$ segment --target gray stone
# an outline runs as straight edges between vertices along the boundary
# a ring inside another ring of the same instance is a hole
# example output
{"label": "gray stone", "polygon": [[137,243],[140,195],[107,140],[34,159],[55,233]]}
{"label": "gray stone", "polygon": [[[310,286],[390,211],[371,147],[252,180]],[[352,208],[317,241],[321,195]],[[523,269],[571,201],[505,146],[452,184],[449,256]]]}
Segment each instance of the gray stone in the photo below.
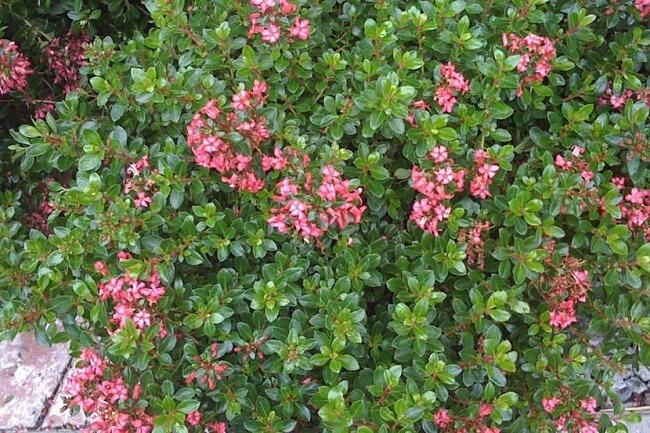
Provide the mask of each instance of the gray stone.
{"label": "gray stone", "polygon": [[635,371],[636,376],[646,383],[650,382],[650,370],[649,368],[643,365],[639,365],[641,366],[637,369]]}
{"label": "gray stone", "polygon": [[623,377],[626,379],[631,378],[629,377],[633,376],[634,372],[633,368],[630,366],[625,366],[624,369]]}
{"label": "gray stone", "polygon": [[595,347],[601,346],[602,342],[603,342],[604,338],[602,334],[600,334],[593,337],[589,340],[589,345],[592,346],[597,346]]}
{"label": "gray stone", "polygon": [[19,335],[13,342],[0,342],[0,431],[5,430],[25,428],[37,428],[48,402],[52,398],[60,383],[63,374],[70,360],[67,345],[60,344],[50,348],[45,347],[36,342],[33,333]]}
{"label": "gray stone", "polygon": [[618,390],[621,390],[628,387],[625,379],[630,376],[626,376],[619,374],[615,374],[613,380],[613,389],[618,392]]}
{"label": "gray stone", "polygon": [[625,380],[628,388],[629,388],[632,393],[637,394],[643,394],[648,388],[648,386],[638,378],[635,376],[633,376]]}

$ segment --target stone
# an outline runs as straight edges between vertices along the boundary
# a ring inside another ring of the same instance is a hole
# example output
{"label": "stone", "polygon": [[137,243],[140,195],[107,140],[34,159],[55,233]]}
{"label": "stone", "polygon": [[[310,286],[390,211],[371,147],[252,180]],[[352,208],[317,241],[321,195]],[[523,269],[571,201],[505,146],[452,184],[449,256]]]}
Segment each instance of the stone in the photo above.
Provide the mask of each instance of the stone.
{"label": "stone", "polygon": [[626,379],[630,378],[634,373],[633,368],[630,366],[625,366],[624,369],[623,378]]}
{"label": "stone", "polygon": [[625,387],[617,391],[617,393],[620,397],[622,402],[627,402],[632,396],[632,392],[629,388]]}
{"label": "stone", "polygon": [[626,388],[627,386],[625,379],[630,376],[625,376],[618,373],[614,375],[613,382],[613,389],[616,391]]}
{"label": "stone", "polygon": [[648,388],[649,387],[638,378],[634,376],[630,377],[630,378],[626,379],[626,384],[632,393],[637,394],[643,394]]}
{"label": "stone", "polygon": [[592,346],[598,347],[601,346],[604,339],[604,335],[600,334],[593,337],[589,340],[589,345]]}
{"label": "stone", "polygon": [[72,373],[72,369],[69,369],[66,373],[61,386],[49,409],[41,426],[43,428],[53,428],[58,430],[64,427],[71,428],[76,427],[80,427],[86,424],[86,418],[81,411],[77,415],[73,416],[70,410],[65,407],[64,403],[65,391],[64,386],[68,377]]}
{"label": "stone", "polygon": [[640,365],[638,369],[635,370],[635,373],[638,378],[647,383],[650,383],[650,369],[644,365]]}
{"label": "stone", "polygon": [[0,342],[0,431],[21,428],[38,428],[49,400],[53,397],[59,386],[64,372],[70,362],[70,358],[67,344],[61,344],[48,348],[38,343],[32,333],[18,335],[12,342]]}

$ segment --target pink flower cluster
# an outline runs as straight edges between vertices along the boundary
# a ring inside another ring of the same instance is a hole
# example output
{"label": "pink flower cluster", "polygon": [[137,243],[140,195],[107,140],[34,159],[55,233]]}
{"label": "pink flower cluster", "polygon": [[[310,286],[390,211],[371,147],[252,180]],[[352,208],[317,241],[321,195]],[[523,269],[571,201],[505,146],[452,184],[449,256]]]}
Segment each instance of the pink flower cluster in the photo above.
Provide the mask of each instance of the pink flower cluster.
{"label": "pink flower cluster", "polygon": [[647,88],[636,91],[626,89],[617,94],[614,93],[610,83],[608,83],[606,88],[599,98],[598,105],[607,106],[607,105],[619,110],[624,107],[628,99],[634,99],[646,103],[646,105],[650,105],[648,102],[649,92]]}
{"label": "pink flower cluster", "polygon": [[342,230],[352,222],[358,224],[365,209],[361,195],[362,189],[353,187],[348,180],[344,180],[340,173],[331,165],[327,165],[321,170],[322,177],[316,189],[313,178],[309,172],[302,183],[286,178],[277,183],[278,194],[273,197],[274,202],[279,206],[270,210],[272,215],[268,220],[269,225],[284,233],[292,232],[300,236],[307,241],[311,238],[317,238],[323,235],[329,226],[337,226]]}
{"label": "pink flower cluster", "polygon": [[414,164],[411,176],[412,187],[425,197],[419,199],[414,203],[410,217],[421,229],[437,236],[439,232],[439,224],[448,219],[451,213],[451,208],[445,202],[453,198],[456,192],[461,191],[464,187],[465,169],[454,169],[453,160],[449,158],[447,148],[443,146],[436,146],[426,158],[434,163],[431,170],[423,170]]}
{"label": "pink flower cluster", "polygon": [[581,158],[585,151],[585,149],[579,146],[574,145],[570,155],[566,159],[562,154],[557,154],[555,158],[555,165],[562,170],[565,171],[580,173],[584,181],[588,182],[592,180],[595,174],[589,169],[589,164]]}
{"label": "pink flower cluster", "polygon": [[629,99],[633,97],[635,93],[630,90],[624,90],[618,95],[614,94],[610,86],[608,86],[605,91],[600,97],[598,101],[598,105],[610,105],[611,107],[619,109],[623,107],[627,101]]}
{"label": "pink flower cluster", "polygon": [[434,423],[442,429],[445,429],[451,425],[453,421],[452,417],[446,409],[440,409],[435,413],[434,418]]}
{"label": "pink flower cluster", "polygon": [[[223,422],[213,422],[205,425],[206,430],[201,429],[202,432],[205,431],[209,433],[226,433],[227,424]],[[195,411],[187,415],[186,420],[187,423],[193,426],[200,426],[202,419],[202,413],[198,411]]]}
{"label": "pink flower cluster", "polygon": [[[265,102],[267,87],[265,83],[256,80],[251,91],[243,90],[233,96],[232,101],[233,112],[225,113],[217,107],[217,100],[212,100],[195,115],[187,128],[187,141],[195,157],[195,162],[200,166],[216,169],[222,176],[222,181],[239,190],[254,193],[258,192],[264,188],[264,181],[257,176],[253,164],[253,157],[260,152],[260,144],[269,138],[270,134],[267,129],[265,117],[257,114],[257,109]],[[250,143],[253,155],[243,154],[236,149],[235,144],[225,137],[230,133],[237,133]]]}
{"label": "pink flower cluster", "polygon": [[27,218],[28,223],[42,232],[47,235],[50,231],[48,224],[48,216],[55,210],[49,199],[49,191],[47,188],[47,184],[55,181],[51,178],[44,180],[45,187],[37,210],[31,212]]}
{"label": "pink flower cluster", "polygon": [[650,15],[650,0],[635,0],[635,8],[640,11],[641,16],[642,20],[646,18],[646,16]]}
{"label": "pink flower cluster", "polygon": [[[455,167],[454,160],[449,157],[447,148],[443,146],[436,146],[427,156],[427,160],[432,161],[433,165],[430,170],[424,170],[417,166],[413,167],[411,177],[412,185],[415,190],[425,196],[414,203],[410,218],[423,230],[438,236],[440,223],[448,219],[451,214],[451,208],[445,203],[465,188],[465,182],[466,170]],[[478,198],[484,199],[492,195],[488,189],[499,167],[491,163],[490,159],[486,151],[477,149],[474,153],[475,166],[469,186],[470,194]]]}
{"label": "pink flower cluster", "polygon": [[[140,280],[127,275],[112,278],[107,282],[99,284],[99,293],[102,301],[110,301],[114,303],[110,322],[117,326],[117,331],[124,328],[128,320],[132,321],[138,329],[143,330],[151,326],[153,318],[152,308],[165,293],[165,289],[158,274],[154,272],[147,280]],[[95,263],[95,269],[104,276],[108,276],[108,271],[102,262]],[[167,332],[165,328],[161,327],[159,337],[163,338]]]}
{"label": "pink flower cluster", "polygon": [[644,189],[632,188],[629,193],[630,194],[625,195],[625,200],[621,208],[624,218],[627,218],[629,227],[641,227],[647,222],[650,217],[650,189]]}
{"label": "pink flower cluster", "polygon": [[18,47],[15,42],[4,39],[0,39],[0,96],[15,91],[25,91],[27,84],[27,77],[34,72],[28,59],[23,54],[19,52]]}
{"label": "pink flower cluster", "polygon": [[[227,428],[227,424],[223,422],[214,422],[206,424],[207,432],[210,433],[225,433]],[[195,411],[187,415],[186,420],[187,423],[193,426],[200,426],[202,418],[202,413],[198,411]],[[200,431],[204,431],[203,429]]]}
{"label": "pink flower cluster", "polygon": [[147,207],[151,204],[153,195],[156,191],[156,185],[151,176],[158,173],[157,168],[146,172],[150,165],[148,155],[144,155],[141,159],[134,163],[130,164],[126,170],[127,176],[124,181],[124,193],[127,194],[133,191],[137,194],[134,203],[137,208],[143,208]]}
{"label": "pink flower cluster", "polygon": [[472,418],[452,417],[446,409],[439,409],[434,415],[434,424],[441,429],[441,431],[460,433],[476,432],[477,433],[500,433],[500,428],[496,427],[490,427],[485,425],[485,418],[491,414],[493,409],[492,405],[482,402],[479,406],[478,416]]}
{"label": "pink flower cluster", "polygon": [[458,72],[453,64],[451,62],[441,65],[440,70],[442,80],[438,83],[434,97],[434,100],[440,105],[443,112],[451,112],[457,102],[456,96],[456,92],[463,93],[463,94],[469,91],[469,81],[459,72]]}
{"label": "pink flower cluster", "polygon": [[[544,294],[549,303],[550,317],[550,324],[557,329],[565,329],[573,323],[577,323],[576,310],[576,304],[587,302],[587,294],[591,288],[592,284],[589,278],[589,273],[582,269],[582,262],[573,257],[566,255],[563,259],[562,263],[557,269],[558,272],[548,281],[548,285],[551,289],[548,293]],[[553,265],[551,259],[546,259],[549,266]],[[554,244],[549,249],[554,250]]]}
{"label": "pink flower cluster", "polygon": [[[580,406],[573,409],[565,407],[563,411],[557,414],[561,415],[554,421],[554,423],[559,433],[565,433],[570,431],[574,433],[599,433],[598,423],[594,420],[596,413],[597,403],[594,398],[590,397],[585,399],[579,399]],[[570,405],[571,401],[567,398],[559,398],[554,396],[552,397],[546,397],[542,398],[542,406],[545,412],[549,414],[554,414],[559,405]]]}
{"label": "pink flower cluster", "polygon": [[499,169],[499,166],[491,163],[491,160],[488,154],[485,150],[479,149],[474,152],[474,162],[476,168],[472,179],[469,186],[470,194],[481,199],[485,199],[491,196],[491,194],[488,189],[492,183],[495,176]]}
{"label": "pink flower cluster", "polygon": [[[274,204],[268,224],[282,233],[294,233],[308,241],[324,234],[328,226],[337,226],[342,229],[352,222],[359,223],[362,215],[366,208],[361,197],[361,188],[354,188],[332,165],[326,165],[322,170],[319,184],[314,186],[314,176],[307,171],[311,161],[307,154],[291,148],[274,148],[272,154],[265,154],[260,147],[270,136],[264,117],[257,115],[257,109],[266,101],[266,83],[255,81],[252,91],[243,90],[231,97],[234,112],[226,114],[216,106],[216,101],[212,100],[195,115],[187,129],[189,146],[194,154],[196,163],[202,166],[215,169],[222,175],[222,180],[234,188],[254,194],[260,192],[267,186],[265,180],[259,176],[264,172],[274,171],[283,173],[282,180],[276,183],[277,194],[272,197]],[[250,143],[251,154],[241,154],[225,136],[231,132],[236,132]]]}
{"label": "pink flower cluster", "polygon": [[54,100],[52,96],[48,95],[41,100],[33,104],[36,106],[34,112],[34,116],[33,114],[34,119],[44,119],[48,113],[55,109]]}
{"label": "pink flower cluster", "polygon": [[[255,34],[259,34],[264,41],[270,44],[274,44],[278,42],[282,36],[281,18],[296,13],[297,6],[285,0],[250,0],[251,5],[255,7],[259,12],[250,13],[250,26],[248,36],[251,39]],[[289,29],[289,36],[288,40],[292,43],[295,39],[306,40],[310,37],[310,25],[309,20],[296,16]]]}
{"label": "pink flower cluster", "polygon": [[[646,240],[650,242],[650,189],[640,189],[633,186],[628,193],[624,195],[624,199],[619,204],[619,208],[623,219],[627,220],[627,224],[630,229],[642,229]],[[615,177],[611,179],[620,191],[625,188],[625,179],[622,177]]]}
{"label": "pink flower cluster", "polygon": [[541,82],[551,72],[551,64],[557,54],[552,40],[548,38],[536,35],[531,33],[525,37],[521,38],[514,34],[502,34],[502,43],[511,53],[520,54],[521,58],[517,67],[517,71],[528,74],[520,82],[516,92],[517,96],[523,95],[523,88],[531,83]]}
{"label": "pink flower cluster", "polygon": [[72,92],[78,89],[80,80],[79,69],[86,63],[84,55],[85,50],[85,46],[90,40],[89,36],[84,32],[76,36],[69,30],[64,38],[56,37],[52,39],[45,49],[48,63],[55,76],[54,83],[62,86],[65,94]]}
{"label": "pink flower cluster", "polygon": [[[67,380],[65,389],[68,396],[67,405],[71,407],[78,406],[91,418],[90,426],[83,430],[87,433],[150,433],[153,429],[153,417],[145,413],[144,409],[137,405],[141,390],[140,384],[136,384],[132,389],[126,384],[120,370],[112,366],[93,350],[88,348],[84,348],[81,355],[79,364]],[[109,370],[111,379],[105,379],[103,374]]]}

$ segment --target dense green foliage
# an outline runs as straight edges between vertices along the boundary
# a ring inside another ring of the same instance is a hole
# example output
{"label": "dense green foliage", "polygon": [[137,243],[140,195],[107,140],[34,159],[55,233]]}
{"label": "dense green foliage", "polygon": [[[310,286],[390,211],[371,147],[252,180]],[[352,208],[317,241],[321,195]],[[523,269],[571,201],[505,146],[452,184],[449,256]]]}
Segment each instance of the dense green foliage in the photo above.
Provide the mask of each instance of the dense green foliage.
{"label": "dense green foliage", "polygon": [[[123,380],[129,391],[109,408],[98,408],[96,432],[107,427],[106,415],[118,411],[152,421],[155,432],[219,430],[221,421],[237,432],[553,432],[563,425],[570,432],[626,431],[607,416],[594,415],[590,397],[602,405],[610,397],[619,416],[623,408],[608,388],[618,365],[650,364],[650,181],[648,135],[648,21],[633,1],[477,1],[297,1],[297,11],[273,16],[284,32],[276,44],[249,30],[255,7],[241,0],[157,0],[129,6],[127,1],[94,2],[92,7],[40,4],[43,11],[58,17],[64,12],[95,38],[87,48],[81,88],[66,95],[46,117],[13,130],[10,147],[14,165],[0,199],[0,339],[32,327],[43,344],[71,340],[74,351],[92,346],[106,361],[105,380]],[[247,168],[208,168],[201,161],[211,140],[227,143],[227,155]],[[110,27],[94,10],[120,10],[123,23],[135,22],[131,38]],[[308,207],[309,229],[290,228],[298,201]],[[255,175],[261,187],[248,189],[229,175]],[[288,31],[309,19],[309,38]],[[287,180],[301,192],[281,192],[281,180]],[[86,394],[97,396],[96,383],[88,380]],[[337,187],[335,199],[317,188]],[[249,122],[269,132],[252,135]],[[272,157],[279,168],[263,168]],[[252,97],[262,82],[268,89]]]}

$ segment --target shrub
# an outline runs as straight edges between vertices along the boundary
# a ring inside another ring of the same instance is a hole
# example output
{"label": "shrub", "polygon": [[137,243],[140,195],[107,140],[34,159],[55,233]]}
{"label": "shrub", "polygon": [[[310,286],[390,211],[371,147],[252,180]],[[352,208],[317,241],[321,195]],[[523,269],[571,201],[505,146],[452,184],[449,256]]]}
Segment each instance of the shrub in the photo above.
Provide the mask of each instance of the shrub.
{"label": "shrub", "polygon": [[[81,85],[78,70],[84,63],[83,44],[89,40],[89,36],[110,34],[119,37],[147,24],[146,20],[142,20],[144,8],[140,3],[120,0],[71,1],[44,0],[34,3],[15,0],[6,0],[0,11],[0,98],[0,114],[5,120],[0,131],[0,141],[4,143],[8,137],[8,129],[30,121],[30,115],[37,119],[44,118],[46,113],[54,109],[54,100],[62,99],[63,95],[76,90]],[[110,14],[112,20],[100,20]],[[20,67],[20,63],[26,63],[26,67]]]}
{"label": "shrub", "polygon": [[[82,73],[89,84],[56,103],[56,110],[14,132],[12,150],[25,176],[45,179],[24,188],[40,205],[30,211],[20,190],[5,191],[1,204],[0,283],[2,338],[31,327],[43,344],[69,340],[81,359],[68,387],[72,404],[91,414],[91,431],[409,432],[569,432],[627,431],[618,421],[624,408],[610,389],[618,365],[650,364],[648,289],[650,281],[650,198],[648,160],[647,26],[644,2],[398,1],[158,0],[144,2],[154,23],[150,31],[123,41],[97,36],[87,50]],[[610,399],[614,400],[614,418],[595,412]]]}

